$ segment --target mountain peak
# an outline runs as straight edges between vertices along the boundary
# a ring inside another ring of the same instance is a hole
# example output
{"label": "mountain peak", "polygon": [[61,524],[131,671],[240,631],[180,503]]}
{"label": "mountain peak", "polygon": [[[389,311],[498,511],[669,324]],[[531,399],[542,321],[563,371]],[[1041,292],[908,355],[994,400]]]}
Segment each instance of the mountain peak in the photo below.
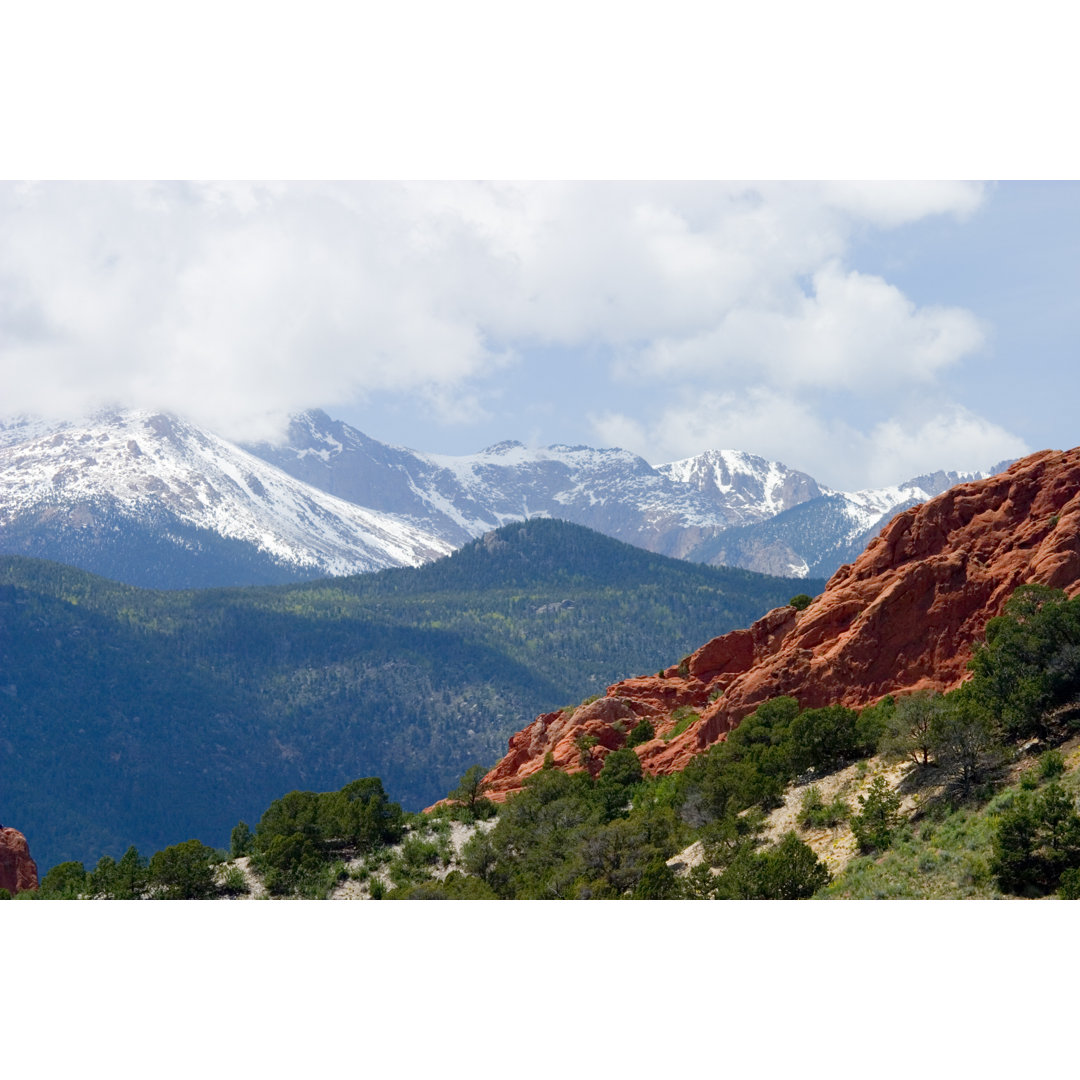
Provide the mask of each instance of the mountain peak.
{"label": "mountain peak", "polygon": [[486,456],[503,456],[515,450],[522,450],[526,449],[522,442],[515,440],[504,440],[484,448],[480,453]]}

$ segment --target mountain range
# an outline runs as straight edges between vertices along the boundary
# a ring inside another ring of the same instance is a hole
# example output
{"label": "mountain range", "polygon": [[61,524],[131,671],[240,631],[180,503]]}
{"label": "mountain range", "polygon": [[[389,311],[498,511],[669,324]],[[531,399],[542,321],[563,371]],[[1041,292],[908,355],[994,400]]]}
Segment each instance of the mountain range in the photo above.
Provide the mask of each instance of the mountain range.
{"label": "mountain range", "polygon": [[729,565],[792,578],[827,577],[856,554],[893,514],[981,474],[936,472],[891,487],[847,493],[830,490],[805,473],[739,450],[716,450],[656,467],[626,450],[557,445],[533,450],[511,440],[462,457],[423,453],[379,442],[316,409],[294,416],[282,441],[239,446],[171,414],[115,410],[60,425],[25,419],[0,424],[0,552],[52,559],[143,587],[172,588],[279,583],[426,563],[505,523],[536,517],[561,518],[657,553],[713,565]]}

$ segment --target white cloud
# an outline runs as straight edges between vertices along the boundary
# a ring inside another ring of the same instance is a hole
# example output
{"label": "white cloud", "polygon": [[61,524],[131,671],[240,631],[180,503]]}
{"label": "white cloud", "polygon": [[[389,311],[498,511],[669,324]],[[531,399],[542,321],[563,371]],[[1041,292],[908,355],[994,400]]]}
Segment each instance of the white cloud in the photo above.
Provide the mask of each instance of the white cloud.
{"label": "white cloud", "polygon": [[[112,401],[173,409],[237,438],[265,435],[291,410],[318,404],[329,409],[388,392],[410,395],[427,415],[473,423],[495,379],[530,361],[530,346],[553,345],[611,358],[640,391],[641,407],[597,418],[596,433],[657,460],[723,444],[771,454],[825,476],[843,458],[868,451],[866,439],[807,393],[853,390],[873,403],[933,384],[942,371],[981,348],[984,330],[968,310],[915,304],[891,283],[845,264],[851,239],[860,229],[893,227],[933,214],[969,215],[978,207],[984,189],[972,184],[585,184],[365,184],[0,185],[0,411],[79,412]],[[958,449],[963,436],[990,447],[1009,441],[1000,429],[954,418],[924,433],[929,444]],[[921,459],[903,424],[876,433],[903,461]],[[677,428],[649,419],[663,398]]]}
{"label": "white cloud", "polygon": [[824,202],[883,227],[893,227],[936,214],[951,214],[961,219],[967,218],[979,208],[984,196],[984,185],[971,182],[944,181],[900,182],[874,181],[834,181],[817,185],[820,195]]}
{"label": "white cloud", "polygon": [[1024,441],[1000,427],[960,406],[950,406],[933,415],[907,423],[892,418],[875,426],[865,441],[866,473],[878,484],[891,482],[884,477],[906,478],[943,468],[967,471],[983,470],[1004,460],[1020,457],[1032,451]]}
{"label": "white cloud", "polygon": [[650,371],[667,374],[700,375],[762,379],[776,386],[812,386],[878,393],[896,386],[932,380],[941,370],[981,347],[985,336],[977,319],[963,308],[917,307],[893,286],[878,277],[845,270],[832,261],[814,273],[812,294],[799,296],[787,310],[745,306],[732,310],[717,326],[696,337],[658,340],[628,364],[635,375]]}
{"label": "white cloud", "polygon": [[961,406],[943,405],[933,413],[886,419],[862,431],[839,418],[823,416],[806,402],[777,391],[757,387],[742,393],[704,393],[671,405],[644,423],[614,412],[591,415],[589,420],[599,442],[625,446],[656,464],[695,455],[706,447],[741,449],[810,473],[820,482],[835,489],[850,490],[891,485],[937,469],[975,471],[1030,452],[1023,440]]}
{"label": "white cloud", "polygon": [[610,411],[588,416],[599,441],[606,445],[622,445],[641,454],[655,464],[696,455],[706,448],[739,449],[773,459],[810,473],[827,484],[834,457],[859,442],[858,435],[843,424],[822,419],[807,403],[767,388],[759,387],[737,392],[711,392],[687,393],[644,423]]}
{"label": "white cloud", "polygon": [[477,321],[454,311],[404,226],[413,216],[396,189],[367,188],[363,207],[351,206],[331,190],[47,185],[26,190],[6,189],[0,209],[0,294],[6,296],[0,352],[6,411],[75,411],[114,401],[176,409],[237,437],[262,433],[268,420],[305,405],[340,402],[382,390],[416,391],[435,401],[503,361],[487,344]]}

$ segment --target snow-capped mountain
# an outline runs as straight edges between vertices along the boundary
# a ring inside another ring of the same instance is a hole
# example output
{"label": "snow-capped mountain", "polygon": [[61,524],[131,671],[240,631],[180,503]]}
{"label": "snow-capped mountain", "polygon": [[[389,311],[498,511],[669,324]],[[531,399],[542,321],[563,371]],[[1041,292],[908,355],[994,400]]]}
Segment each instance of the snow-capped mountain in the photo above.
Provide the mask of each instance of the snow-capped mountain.
{"label": "snow-capped mountain", "polygon": [[507,522],[538,516],[562,518],[662,554],[693,558],[692,550],[724,529],[763,520],[821,492],[812,478],[780,464],[737,451],[713,451],[694,459],[655,468],[626,450],[557,445],[529,450],[517,441],[502,442],[472,455],[455,456],[428,454],[382,444],[315,409],[292,419],[285,443],[252,445],[247,449],[301,480],[366,506],[403,515],[457,546]]}
{"label": "snow-capped mountain", "polygon": [[91,420],[50,428],[26,420],[0,429],[0,551],[58,559],[134,583],[172,587],[191,584],[235,584],[361,572],[395,566],[414,566],[450,552],[454,545],[392,514],[365,508],[303,483],[219,437],[167,414],[142,411],[102,414]]}
{"label": "snow-capped mountain", "polygon": [[1006,460],[985,472],[962,473],[941,471],[917,477],[894,486],[850,492],[836,492],[822,487],[821,494],[760,522],[727,530],[698,546],[689,557],[715,565],[740,566],[780,576],[829,578],[841,565],[853,561],[892,517],[947,490],[954,485],[994,475],[1012,463]]}
{"label": "snow-capped mountain", "polygon": [[657,466],[657,471],[676,483],[703,493],[739,518],[731,523],[742,525],[765,519],[822,494],[823,489],[807,474],[793,470],[782,464],[737,450],[708,450],[697,456]]}
{"label": "snow-capped mountain", "polygon": [[662,554],[789,577],[828,576],[856,555],[893,514],[942,492],[953,484],[987,475],[937,472],[890,487],[846,493],[829,490],[801,471],[739,450],[709,450],[694,457],[654,467],[626,450],[557,445],[531,451],[518,442],[503,442],[472,455],[453,456],[428,454],[382,444],[316,409],[293,417],[284,443],[247,448],[295,477],[347,499],[403,516],[457,546],[507,522],[535,516],[559,517]]}
{"label": "snow-capped mountain", "polygon": [[537,516],[562,518],[661,554],[791,577],[826,577],[855,556],[893,514],[980,474],[934,473],[892,487],[848,493],[831,491],[786,465],[736,450],[711,450],[695,457],[654,467],[628,450],[556,445],[536,450],[508,440],[471,455],[438,455],[381,443],[317,410],[294,416],[283,442],[242,448],[172,415],[129,410],[55,425],[27,417],[0,423],[0,553],[34,555],[66,562],[130,583],[162,587],[264,583],[421,564],[508,522]]}

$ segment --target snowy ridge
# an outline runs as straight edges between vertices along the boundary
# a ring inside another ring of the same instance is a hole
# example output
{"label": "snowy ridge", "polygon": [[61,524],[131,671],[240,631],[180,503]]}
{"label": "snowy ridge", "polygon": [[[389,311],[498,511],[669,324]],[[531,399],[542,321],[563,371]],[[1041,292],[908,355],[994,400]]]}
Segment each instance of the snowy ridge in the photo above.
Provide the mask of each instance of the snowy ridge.
{"label": "snowy ridge", "polygon": [[688,488],[710,494],[727,505],[739,518],[731,524],[746,524],[768,518],[824,492],[812,478],[783,464],[738,450],[721,449],[706,451],[694,457],[657,466],[657,472]]}
{"label": "snowy ridge", "polygon": [[[831,572],[847,555],[848,549],[899,509],[932,496],[973,475],[937,473],[885,488],[848,493],[829,491],[807,474],[775,461],[734,449],[720,449],[654,467],[628,450],[559,445],[533,449],[510,439],[468,456],[425,453],[379,443],[316,409],[293,418],[285,444],[253,447],[253,451],[293,475],[366,506],[396,513],[457,546],[498,526],[532,516],[560,517],[663,554],[798,577]],[[739,534],[735,545],[720,542],[734,530]]]}
{"label": "snowy ridge", "polygon": [[[847,493],[828,490],[806,474],[747,452],[722,448],[655,468],[631,451],[562,445],[534,449],[509,439],[467,456],[424,453],[379,442],[315,409],[292,418],[284,442],[242,448],[171,415],[142,411],[114,411],[84,420],[51,425],[28,417],[0,422],[0,552],[34,554],[151,582],[162,560],[175,563],[169,580],[219,584],[350,573],[421,563],[439,557],[501,525],[535,516],[562,518],[661,554],[791,577],[826,576],[852,557],[894,513],[981,474],[933,473],[893,486]],[[100,558],[108,544],[124,558]],[[169,554],[184,549],[186,561]],[[218,566],[216,577],[201,569]]]}
{"label": "snowy ridge", "polygon": [[302,483],[217,436],[165,414],[142,411],[109,414],[10,445],[0,451],[0,528],[43,508],[107,502],[123,516],[142,521],[152,520],[164,510],[181,522],[248,545],[277,562],[326,574],[344,574],[395,566],[414,566],[449,552],[452,545],[392,515],[366,509]]}

